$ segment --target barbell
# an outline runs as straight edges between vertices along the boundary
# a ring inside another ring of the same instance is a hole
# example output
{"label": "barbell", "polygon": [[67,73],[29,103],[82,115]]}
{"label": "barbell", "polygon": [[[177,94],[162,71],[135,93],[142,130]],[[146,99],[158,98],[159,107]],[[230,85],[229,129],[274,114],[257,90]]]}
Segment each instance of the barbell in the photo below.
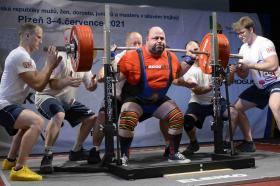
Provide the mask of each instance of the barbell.
{"label": "barbell", "polygon": [[[100,48],[94,47],[93,33],[90,26],[84,25],[76,25],[72,27],[70,35],[70,41],[63,46],[58,46],[56,47],[58,51],[66,51],[68,55],[70,55],[72,65],[74,70],[78,72],[83,71],[89,71],[92,67],[93,60],[96,55],[96,50],[104,50],[104,48]],[[200,47],[200,51],[193,51],[192,53],[199,55],[199,65],[203,73],[212,74],[211,57],[212,53],[211,52],[211,34],[207,33],[203,38]],[[224,34],[217,34],[218,48],[218,63],[225,69],[227,65],[230,58],[237,58],[241,59],[242,56],[235,54],[230,54],[230,47],[229,42],[227,38]],[[138,49],[135,47],[115,47],[114,50],[133,50]],[[182,49],[178,49],[166,48],[167,51],[186,53],[186,50]],[[43,49],[46,50],[46,48]]]}

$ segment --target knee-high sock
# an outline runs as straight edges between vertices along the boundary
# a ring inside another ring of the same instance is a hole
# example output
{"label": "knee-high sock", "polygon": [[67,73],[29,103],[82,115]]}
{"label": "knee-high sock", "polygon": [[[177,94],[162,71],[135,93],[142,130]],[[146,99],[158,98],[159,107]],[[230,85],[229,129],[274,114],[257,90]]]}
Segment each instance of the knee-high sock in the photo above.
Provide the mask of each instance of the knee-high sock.
{"label": "knee-high sock", "polygon": [[182,134],[178,134],[174,135],[169,134],[169,141],[170,145],[169,143],[170,154],[172,155],[178,152],[179,150],[180,141],[181,141]]}
{"label": "knee-high sock", "polygon": [[132,142],[133,138],[128,137],[124,137],[120,136],[120,140],[121,152],[121,156],[125,155],[125,156],[129,157],[129,149]]}

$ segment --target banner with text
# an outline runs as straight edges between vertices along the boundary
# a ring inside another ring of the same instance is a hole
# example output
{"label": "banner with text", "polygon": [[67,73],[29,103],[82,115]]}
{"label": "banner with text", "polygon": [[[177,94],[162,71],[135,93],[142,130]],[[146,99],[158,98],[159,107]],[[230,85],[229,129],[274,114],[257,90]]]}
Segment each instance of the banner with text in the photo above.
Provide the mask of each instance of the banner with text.
{"label": "banner with text", "polygon": [[[54,45],[63,46],[63,30],[74,25],[88,25],[92,27],[94,38],[94,43],[96,47],[104,47],[104,17],[105,13],[104,4],[89,2],[78,2],[62,0],[31,0],[27,1],[17,0],[0,0],[0,16],[2,20],[0,28],[0,41],[1,65],[3,65],[5,57],[8,55],[9,51],[18,46],[19,41],[17,33],[20,25],[26,22],[30,22],[43,25],[44,30],[43,41],[43,46]],[[127,32],[136,31],[142,34],[144,40],[148,29],[153,26],[160,26],[165,30],[167,41],[167,45],[172,48],[183,48],[186,42],[193,39],[200,41],[206,33],[210,31],[209,22],[209,18],[212,12],[195,10],[177,9],[143,6],[131,6],[111,4],[110,9],[110,24],[111,44],[115,43],[119,46],[123,46],[125,38]],[[145,146],[164,145],[164,140],[159,129],[158,119],[152,118],[141,123],[136,127],[134,140],[132,146]],[[217,17],[218,21],[223,27],[223,33],[228,37],[231,47],[231,53],[237,53],[242,43],[231,29],[231,24],[239,19],[241,16],[248,15],[252,17],[256,23],[257,33],[262,34],[260,23],[256,14],[217,12]],[[80,87],[76,99],[85,104],[97,113],[104,94],[104,89],[103,84],[99,84],[97,90],[93,92],[87,92],[84,87]],[[262,138],[264,134],[267,110],[253,109],[247,112],[252,128],[254,138]],[[68,151],[73,144],[78,128],[72,129],[67,123],[62,129],[55,148],[56,151]],[[172,85],[168,92],[168,94],[178,105],[181,110],[185,113],[190,95],[190,90],[185,88]],[[232,103],[236,100],[241,91],[253,83],[251,78],[242,80],[237,77],[234,84],[229,87],[230,101]],[[213,133],[210,128],[212,118],[209,117],[204,125],[204,129],[198,130],[198,140],[201,142],[213,141]],[[41,48],[39,52],[35,52],[33,56],[38,65],[40,69],[45,62],[45,54]],[[102,52],[99,52],[92,68],[94,74],[98,71],[102,64]],[[10,138],[5,133],[2,127],[0,129],[0,145],[4,146],[10,142]],[[43,141],[40,140],[34,151],[41,153]],[[90,147],[92,143],[91,137],[88,137],[85,144],[86,147]],[[234,139],[243,138],[239,130]],[[27,104],[27,107],[32,109],[37,112],[33,104]],[[189,141],[185,134],[181,143],[185,143]],[[234,63],[236,60],[231,59],[229,63]],[[179,59],[183,54],[177,53]],[[224,89],[222,86],[222,91],[224,94]]]}

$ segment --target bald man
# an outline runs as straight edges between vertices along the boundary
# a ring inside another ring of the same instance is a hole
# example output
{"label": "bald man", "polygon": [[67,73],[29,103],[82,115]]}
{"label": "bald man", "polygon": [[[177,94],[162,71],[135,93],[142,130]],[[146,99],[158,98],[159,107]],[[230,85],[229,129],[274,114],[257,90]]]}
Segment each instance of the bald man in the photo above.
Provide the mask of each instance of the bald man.
{"label": "bald man", "polygon": [[[196,136],[196,128],[202,129],[205,118],[211,115],[214,116],[213,103],[213,98],[214,96],[212,80],[212,74],[206,74],[202,72],[199,66],[199,61],[197,56],[190,51],[199,51],[199,43],[194,40],[187,42],[185,46],[186,52],[186,56],[189,56],[195,59],[195,62],[191,69],[183,76],[184,81],[192,80],[198,84],[191,89],[191,97],[188,104],[188,108],[184,116],[184,124],[185,122],[184,128],[190,140],[190,143],[186,149],[181,153],[187,157],[194,154],[194,152],[198,151],[200,147]],[[228,119],[228,115],[226,101],[223,97],[220,101],[221,106],[220,113],[224,121]],[[236,109],[231,106],[230,109],[231,122],[236,124],[238,117],[238,113]],[[231,77],[234,72],[230,72],[229,77]],[[180,83],[176,84],[180,86]],[[215,153],[219,153],[218,151]]]}
{"label": "bald man", "polygon": [[146,44],[137,50],[127,52],[121,59],[119,63],[120,75],[119,80],[126,79],[122,94],[123,106],[122,104],[119,120],[119,131],[122,161],[122,165],[127,166],[129,155],[129,150],[134,134],[134,129],[139,121],[140,117],[148,118],[153,116],[159,119],[163,119],[167,121],[168,129],[168,134],[170,145],[170,154],[168,160],[170,162],[187,163],[191,161],[186,158],[178,151],[182,133],[184,120],[183,113],[179,110],[174,101],[167,97],[166,94],[173,80],[183,75],[190,68],[194,61],[184,62],[180,64],[175,54],[165,50],[166,44],[165,34],[162,28],[156,26],[149,29],[147,33]]}

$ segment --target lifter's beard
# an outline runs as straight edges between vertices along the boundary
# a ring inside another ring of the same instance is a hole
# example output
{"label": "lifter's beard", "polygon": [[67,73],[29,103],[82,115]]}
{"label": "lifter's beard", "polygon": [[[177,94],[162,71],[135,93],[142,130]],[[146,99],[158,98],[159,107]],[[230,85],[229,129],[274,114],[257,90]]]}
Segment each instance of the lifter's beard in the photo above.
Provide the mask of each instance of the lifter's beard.
{"label": "lifter's beard", "polygon": [[165,46],[160,46],[156,45],[152,47],[150,52],[151,52],[153,56],[158,57],[160,57],[163,52],[165,48]]}

